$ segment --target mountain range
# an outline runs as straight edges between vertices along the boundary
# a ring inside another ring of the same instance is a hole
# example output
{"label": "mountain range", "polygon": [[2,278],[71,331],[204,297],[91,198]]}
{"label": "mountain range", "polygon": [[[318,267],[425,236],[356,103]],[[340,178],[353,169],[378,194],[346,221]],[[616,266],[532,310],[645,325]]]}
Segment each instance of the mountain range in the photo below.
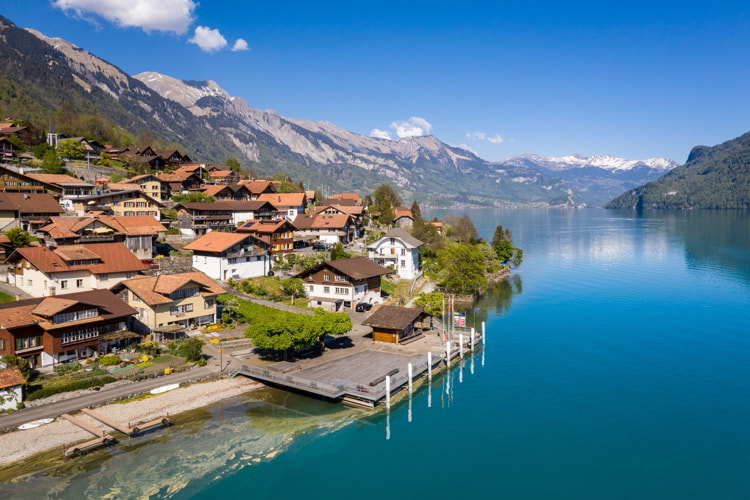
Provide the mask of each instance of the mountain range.
{"label": "mountain range", "polygon": [[327,122],[288,118],[273,111],[252,108],[244,99],[230,95],[215,82],[180,80],[154,72],[146,72],[132,77],[112,64],[65,40],[48,37],[38,31],[21,29],[0,16],[0,100],[14,104],[14,108],[38,119],[53,112],[65,101],[82,113],[99,113],[134,134],[146,128],[163,141],[181,143],[192,157],[215,163],[234,156],[263,176],[283,172],[313,188],[370,192],[383,182],[394,184],[405,198],[436,205],[447,204],[496,206],[525,204],[540,205],[600,205],[625,190],[654,179],[676,164],[670,160],[654,159],[638,162],[603,156],[587,158],[575,155],[558,158],[525,155],[498,162],[486,161],[466,149],[445,144],[433,136],[409,137],[391,141],[353,133]]}
{"label": "mountain range", "polygon": [[712,147],[704,146],[697,146],[692,149],[685,164],[670,171],[657,180],[627,191],[607,204],[606,208],[674,208],[745,209],[750,208],[750,131],[741,136]]}

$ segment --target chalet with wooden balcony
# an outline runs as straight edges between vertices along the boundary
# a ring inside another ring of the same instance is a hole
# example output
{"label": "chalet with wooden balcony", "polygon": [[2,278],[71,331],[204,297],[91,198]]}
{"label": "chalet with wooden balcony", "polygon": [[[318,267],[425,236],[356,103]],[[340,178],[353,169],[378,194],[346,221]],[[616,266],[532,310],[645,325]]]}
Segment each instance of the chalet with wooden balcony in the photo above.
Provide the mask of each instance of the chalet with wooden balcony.
{"label": "chalet with wooden balcony", "polygon": [[273,181],[256,179],[254,180],[245,180],[239,181],[239,184],[245,185],[251,193],[251,199],[255,200],[260,196],[264,194],[277,193],[276,186]]}
{"label": "chalet with wooden balcony", "polygon": [[192,192],[197,192],[201,190],[205,182],[195,173],[177,171],[172,173],[159,175],[159,179],[169,184],[170,191],[172,195],[177,194],[186,194]]}
{"label": "chalet with wooden balcony", "polygon": [[114,191],[127,191],[137,189],[157,200],[164,201],[169,200],[171,196],[170,184],[154,174],[145,174],[126,179],[118,183],[108,183],[109,190]]}
{"label": "chalet with wooden balcony", "polygon": [[236,232],[250,234],[270,246],[270,252],[275,255],[278,254],[289,253],[294,250],[294,234],[296,227],[287,220],[250,220],[238,228]]}
{"label": "chalet with wooden balcony", "polygon": [[20,227],[32,233],[44,224],[49,217],[59,216],[65,212],[63,208],[52,195],[37,193],[0,193],[0,231],[5,231],[13,227]]}
{"label": "chalet with wooden balcony", "polygon": [[294,222],[297,216],[305,213],[305,207],[307,203],[305,192],[301,193],[283,193],[263,194],[259,195],[257,199],[262,201],[266,201],[272,204],[277,209],[278,217]]}
{"label": "chalet with wooden balcony", "polygon": [[56,296],[25,299],[13,302],[0,303],[0,355],[12,355],[28,360],[33,367],[46,367],[65,362],[79,360],[108,352],[116,345],[138,335],[129,331],[128,326],[130,319],[137,311],[107,289],[100,289]]}
{"label": "chalet with wooden balcony", "polygon": [[122,242],[139,259],[152,259],[155,242],[160,233],[167,231],[165,227],[154,218],[149,216],[115,217],[100,215],[91,217],[52,217],[48,219],[47,224],[37,230],[37,234],[42,235],[46,246],[54,247],[87,243]]}
{"label": "chalet with wooden balcony", "polygon": [[119,217],[142,216],[148,216],[160,220],[161,215],[160,208],[164,206],[162,202],[137,189],[129,191],[115,191],[98,195],[78,198],[73,201],[73,209],[79,217],[86,216],[87,212],[93,211],[102,212]]}
{"label": "chalet with wooden balcony", "polygon": [[364,257],[353,258],[324,262],[313,268],[295,276],[303,280],[309,301],[309,307],[321,307],[330,311],[337,311],[343,308],[354,308],[359,302],[376,303],[381,302],[380,293],[380,277],[390,274],[390,270]]}
{"label": "chalet with wooden balcony", "polygon": [[205,185],[202,191],[204,195],[213,197],[217,200],[249,201],[253,199],[252,194],[246,185],[240,184],[234,184],[232,185]]}
{"label": "chalet with wooden balcony", "polygon": [[350,215],[343,213],[336,213],[332,214],[324,213],[318,213],[316,214],[304,214],[300,215],[295,219],[294,226],[296,227],[295,238],[299,240],[314,241],[318,241],[330,244],[334,244],[339,243],[346,244],[353,240],[356,234],[356,224],[354,220]]}

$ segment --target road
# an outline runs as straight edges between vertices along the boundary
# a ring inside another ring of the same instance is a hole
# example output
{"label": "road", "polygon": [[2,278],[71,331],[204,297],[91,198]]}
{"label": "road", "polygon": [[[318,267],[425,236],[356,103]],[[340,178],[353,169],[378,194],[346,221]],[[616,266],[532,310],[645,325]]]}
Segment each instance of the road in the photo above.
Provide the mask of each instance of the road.
{"label": "road", "polygon": [[170,384],[179,383],[210,376],[216,373],[216,368],[206,366],[170,375],[133,383],[75,398],[17,411],[10,415],[0,416],[0,429],[14,429],[24,423],[44,418],[52,418],[57,417],[64,413],[72,413],[84,408],[100,405],[108,401],[122,398],[134,393],[145,393],[155,388]]}

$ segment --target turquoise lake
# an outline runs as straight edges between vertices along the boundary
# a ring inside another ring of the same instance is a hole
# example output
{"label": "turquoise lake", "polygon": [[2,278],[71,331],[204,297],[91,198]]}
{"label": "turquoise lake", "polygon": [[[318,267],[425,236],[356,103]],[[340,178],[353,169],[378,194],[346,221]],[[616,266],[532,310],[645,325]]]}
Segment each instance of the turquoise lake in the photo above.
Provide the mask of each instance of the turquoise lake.
{"label": "turquoise lake", "polygon": [[[37,471],[0,485],[0,498],[266,498],[278,500],[305,498],[356,498],[647,499],[750,499],[750,216],[745,212],[711,211],[649,212],[641,214],[602,210],[488,210],[457,211],[471,215],[484,238],[491,239],[496,223],[512,229],[516,244],[525,250],[525,262],[512,278],[483,299],[469,315],[469,323],[487,320],[487,347],[418,389],[410,403],[402,399],[389,413],[356,410],[270,389],[232,399],[188,415],[187,420],[153,439],[119,445],[70,462],[47,463]],[[447,211],[425,210],[425,217],[442,217]]]}

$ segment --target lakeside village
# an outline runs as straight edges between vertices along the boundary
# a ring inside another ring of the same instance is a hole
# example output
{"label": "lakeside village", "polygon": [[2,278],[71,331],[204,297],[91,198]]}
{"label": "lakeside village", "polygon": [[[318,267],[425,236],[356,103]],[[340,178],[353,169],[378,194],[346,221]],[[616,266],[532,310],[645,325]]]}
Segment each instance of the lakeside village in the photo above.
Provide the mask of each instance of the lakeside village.
{"label": "lakeside village", "polygon": [[417,201],[406,207],[394,188],[383,184],[371,194],[341,193],[325,197],[282,174],[263,180],[231,158],[223,166],[200,163],[174,147],[104,145],[90,138],[49,134],[45,138],[25,124],[8,120],[0,124],[0,252],[3,264],[0,275],[0,428],[7,431],[40,425],[59,417],[94,440],[64,449],[66,455],[113,442],[111,431],[129,435],[170,420],[167,416],[145,423],[115,422],[86,409],[203,380],[242,376],[276,386],[368,408],[390,401],[391,395],[421,375],[432,377],[432,370],[482,343],[482,332],[454,306],[462,300],[468,304],[495,282],[506,278],[523,259],[522,251],[514,247],[510,231],[498,225],[492,242],[482,241],[468,215],[425,221]]}

